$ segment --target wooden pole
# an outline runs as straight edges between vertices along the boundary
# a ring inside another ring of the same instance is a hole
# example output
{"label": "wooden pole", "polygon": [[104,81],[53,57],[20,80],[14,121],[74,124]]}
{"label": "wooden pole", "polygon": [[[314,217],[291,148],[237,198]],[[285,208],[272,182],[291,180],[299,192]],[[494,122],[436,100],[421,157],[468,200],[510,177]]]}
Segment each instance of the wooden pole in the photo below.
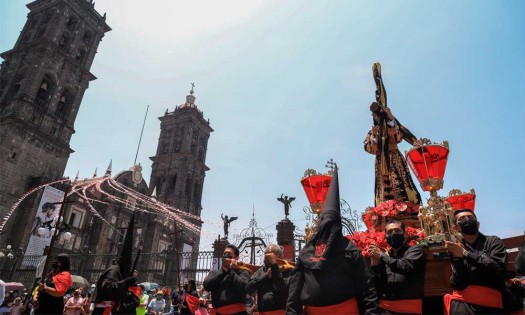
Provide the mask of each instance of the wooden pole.
{"label": "wooden pole", "polygon": [[62,201],[60,204],[60,208],[57,221],[55,224],[55,230],[52,236],[48,250],[46,259],[42,275],[41,283],[44,283],[48,268],[49,268],[49,264],[51,260],[50,257],[52,256],[52,252],[59,234],[59,227],[63,219],[64,214],[65,210],[65,206],[69,191],[71,190],[71,185],[69,181]]}
{"label": "wooden pole", "polygon": [[178,244],[178,231],[177,222],[178,221],[174,220],[174,224],[175,232],[174,231],[175,237],[175,249],[176,257],[177,269],[176,267],[177,275],[177,279],[178,291],[181,292],[180,272],[180,254]]}

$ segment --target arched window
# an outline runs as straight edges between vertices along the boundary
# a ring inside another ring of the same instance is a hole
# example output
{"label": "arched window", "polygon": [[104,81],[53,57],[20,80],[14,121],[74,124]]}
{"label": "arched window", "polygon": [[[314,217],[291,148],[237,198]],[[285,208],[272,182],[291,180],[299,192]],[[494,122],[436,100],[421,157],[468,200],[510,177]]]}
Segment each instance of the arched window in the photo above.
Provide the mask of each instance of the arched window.
{"label": "arched window", "polygon": [[59,46],[63,48],[66,48],[69,42],[69,35],[67,33],[63,33],[65,34],[62,34],[60,39],[59,42]]}
{"label": "arched window", "polygon": [[43,25],[44,24],[48,23],[51,19],[52,15],[52,11],[50,9],[44,17],[42,21]]}
{"label": "arched window", "polygon": [[171,175],[171,179],[169,184],[169,188],[168,188],[170,192],[174,190],[175,190],[177,179],[177,174],[176,174],[172,176]]}
{"label": "arched window", "polygon": [[56,116],[60,119],[65,119],[67,114],[68,102],[68,98],[66,94],[64,92],[61,97],[58,103],[56,111]]}
{"label": "arched window", "polygon": [[38,91],[35,99],[35,103],[39,106],[43,107],[47,104],[49,84],[47,80],[45,79],[44,79],[41,84]]}
{"label": "arched window", "polygon": [[78,20],[77,19],[77,18],[73,16],[69,16],[66,22],[66,24],[67,28],[71,30],[75,28],[76,25]]}
{"label": "arched window", "polygon": [[87,51],[83,48],[79,48],[77,51],[77,53],[75,57],[76,61],[81,62],[82,62],[85,56],[86,52]]}
{"label": "arched window", "polygon": [[92,36],[91,32],[87,31],[86,31],[83,36],[82,39],[85,44],[88,45],[91,43]]}

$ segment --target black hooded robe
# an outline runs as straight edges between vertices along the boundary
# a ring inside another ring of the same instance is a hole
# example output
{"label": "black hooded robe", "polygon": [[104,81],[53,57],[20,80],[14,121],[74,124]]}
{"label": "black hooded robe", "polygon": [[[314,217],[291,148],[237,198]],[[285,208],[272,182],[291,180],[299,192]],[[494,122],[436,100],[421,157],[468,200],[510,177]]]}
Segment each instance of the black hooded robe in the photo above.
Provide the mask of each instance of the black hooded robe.
{"label": "black hooded robe", "polygon": [[380,314],[377,305],[377,296],[373,281],[366,262],[359,249],[348,239],[342,235],[338,178],[338,171],[336,165],[328,192],[319,221],[316,233],[301,251],[297,262],[290,278],[289,287],[289,296],[287,302],[287,314],[303,314],[303,306],[323,307],[336,305],[356,297],[360,314]]}

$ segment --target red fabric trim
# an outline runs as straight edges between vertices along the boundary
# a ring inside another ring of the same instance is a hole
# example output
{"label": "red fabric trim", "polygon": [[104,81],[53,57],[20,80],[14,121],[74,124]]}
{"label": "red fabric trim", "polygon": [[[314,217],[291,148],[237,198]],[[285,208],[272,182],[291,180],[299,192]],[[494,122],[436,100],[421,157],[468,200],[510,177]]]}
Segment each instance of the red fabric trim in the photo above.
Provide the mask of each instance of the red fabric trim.
{"label": "red fabric trim", "polygon": [[305,314],[310,315],[321,315],[330,314],[337,315],[335,314],[342,315],[358,315],[359,311],[357,301],[355,297],[340,303],[332,305],[324,306],[311,306],[305,305],[304,310]]}
{"label": "red fabric trim", "polygon": [[186,302],[191,313],[194,315],[200,304],[199,302],[199,298],[192,295],[186,293],[185,295],[186,297]]}
{"label": "red fabric trim", "polygon": [[103,314],[104,315],[110,315],[111,313],[111,311],[116,304],[114,301],[102,301],[104,302],[99,302],[94,306],[97,308],[105,308]]}
{"label": "red fabric trim", "polygon": [[59,273],[53,276],[52,275],[52,280],[55,286],[55,288],[58,294],[63,295],[67,292],[67,290],[71,287],[73,283],[72,278],[70,273],[66,271],[63,271]]}
{"label": "red fabric trim", "polygon": [[286,314],[286,310],[284,309],[279,310],[269,311],[259,312],[259,315],[284,315]]}
{"label": "red fabric trim", "polygon": [[463,290],[453,290],[453,294],[445,294],[444,299],[445,314],[450,315],[450,307],[452,301],[456,301],[488,307],[503,309],[502,300],[502,296],[500,292],[494,289],[482,286],[476,285],[470,285]]}
{"label": "red fabric trim", "polygon": [[136,287],[134,286],[132,287],[128,287],[128,289],[126,289],[140,299],[141,295],[142,295],[142,291],[140,287],[136,286]]}
{"label": "red fabric trim", "polygon": [[388,300],[380,299],[378,304],[380,308],[393,312],[399,313],[418,314],[422,314],[422,299],[416,299],[394,300]]}
{"label": "red fabric trim", "polygon": [[246,312],[246,305],[242,303],[235,303],[237,304],[232,304],[223,306],[218,308],[214,308],[210,309],[210,315],[225,315],[237,313],[242,312]]}

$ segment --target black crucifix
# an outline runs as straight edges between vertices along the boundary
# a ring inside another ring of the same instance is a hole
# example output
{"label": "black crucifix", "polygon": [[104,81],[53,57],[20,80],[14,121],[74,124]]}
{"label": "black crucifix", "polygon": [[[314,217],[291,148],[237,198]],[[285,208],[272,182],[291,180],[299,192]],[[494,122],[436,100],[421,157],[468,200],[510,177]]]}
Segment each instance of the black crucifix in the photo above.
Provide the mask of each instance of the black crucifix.
{"label": "black crucifix", "polygon": [[328,160],[325,166],[325,167],[329,168],[332,172],[333,171],[336,165],[336,164],[333,160],[331,157],[329,161]]}

